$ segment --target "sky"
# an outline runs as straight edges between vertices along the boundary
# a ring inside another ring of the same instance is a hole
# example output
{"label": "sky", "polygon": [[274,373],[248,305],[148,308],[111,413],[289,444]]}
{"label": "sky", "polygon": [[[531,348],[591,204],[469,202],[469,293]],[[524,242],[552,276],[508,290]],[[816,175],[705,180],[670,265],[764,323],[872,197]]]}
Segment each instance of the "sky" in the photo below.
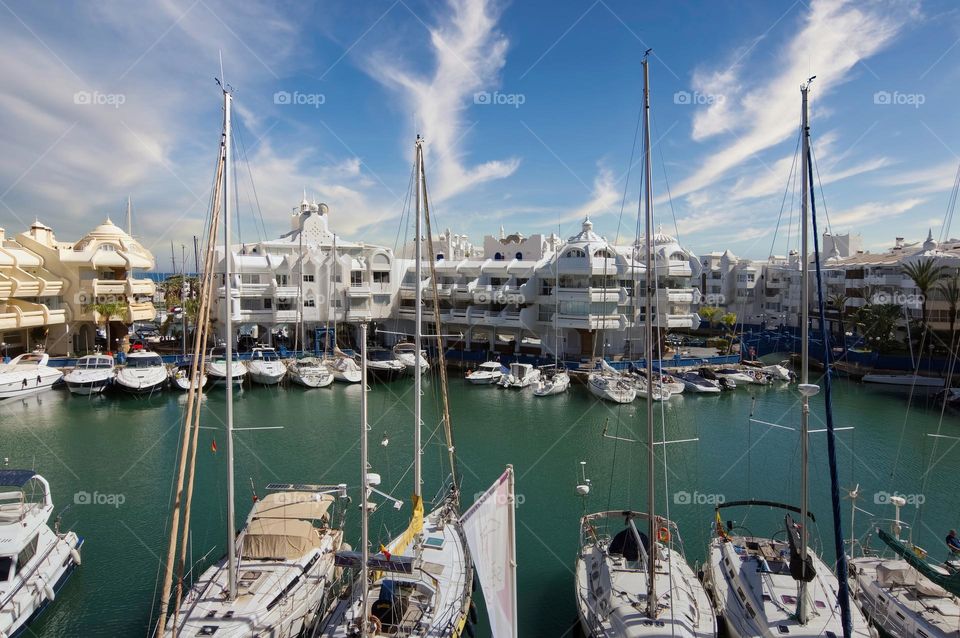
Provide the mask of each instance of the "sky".
{"label": "sky", "polygon": [[641,59],[650,53],[654,222],[697,254],[726,249],[757,260],[795,247],[797,219],[796,149],[800,118],[800,85],[811,76],[811,132],[817,167],[820,224],[835,232],[859,232],[868,251],[885,251],[899,235],[911,240],[960,234],[944,226],[960,156],[960,7],[953,2],[808,0],[758,2],[490,0],[275,2],[211,0],[163,0],[42,3],[0,0],[0,225],[12,236],[40,218],[63,240],[76,239],[108,216],[123,225],[126,197],[133,198],[134,234],[156,254],[161,271],[170,267],[170,244],[191,246],[207,212],[222,121],[221,74],[234,93],[239,242],[275,237],[289,229],[291,211],[306,194],[331,206],[331,228],[350,240],[396,245],[402,240],[416,133],[426,139],[426,168],[435,228],[449,228],[481,244],[484,235],[505,232],[574,234],[587,214],[601,234],[627,243],[635,236],[642,165],[636,134],[642,103]]}

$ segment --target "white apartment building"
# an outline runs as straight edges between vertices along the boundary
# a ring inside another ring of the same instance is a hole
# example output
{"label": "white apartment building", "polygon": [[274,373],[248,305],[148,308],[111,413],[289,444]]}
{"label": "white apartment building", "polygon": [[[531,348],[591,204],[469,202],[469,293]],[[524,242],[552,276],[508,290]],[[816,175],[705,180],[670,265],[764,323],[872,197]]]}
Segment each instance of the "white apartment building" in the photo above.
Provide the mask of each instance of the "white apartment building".
{"label": "white apartment building", "polygon": [[[580,232],[564,241],[554,234],[525,236],[517,234],[484,237],[482,252],[466,242],[465,237],[446,233],[434,242],[437,255],[431,255],[437,275],[438,301],[448,345],[468,350],[486,350],[509,354],[523,354],[582,358],[602,355],[635,358],[641,356],[646,282],[644,242],[617,247],[593,231],[593,223],[585,218]],[[697,329],[701,320],[693,308],[700,300],[700,292],[690,285],[701,268],[696,256],[681,247],[673,237],[659,232],[654,238],[657,286],[653,320],[658,329],[676,328]],[[413,262],[406,262],[406,274],[400,287],[399,317],[404,325],[398,331],[412,331],[416,280]],[[429,266],[424,266],[422,287],[429,307],[424,312],[425,321],[433,322],[433,297]]]}
{"label": "white apartment building", "polygon": [[[50,330],[46,342],[51,354],[81,353],[91,351],[95,346],[97,327],[109,320],[111,337],[115,340],[108,348],[115,349],[120,345],[129,325],[137,321],[152,321],[156,315],[152,300],[155,290],[154,281],[135,277],[135,269],[148,270],[154,268],[154,256],[140,243],[108,219],[75,242],[57,240],[52,229],[36,220],[28,231],[17,235],[15,244],[20,247],[19,253],[12,247],[8,252],[19,255],[18,264],[10,276],[17,281],[16,290],[34,289],[37,293],[34,303],[43,302],[48,311],[62,312],[63,321],[51,322],[65,327]],[[110,317],[100,317],[96,304],[116,301],[122,308],[121,314]]]}
{"label": "white apartment building", "polygon": [[[299,347],[298,336],[302,320],[307,349],[313,349],[317,329],[335,329],[346,344],[360,323],[386,321],[393,313],[400,272],[392,249],[382,246],[346,241],[329,229],[330,211],[328,205],[304,200],[291,214],[291,231],[276,239],[233,246],[233,319],[236,331],[259,342],[274,345],[281,343]],[[222,327],[225,319],[224,288],[221,283],[212,313],[218,325],[218,337],[223,340]],[[221,247],[218,251],[218,272],[223,272],[223,251]]]}

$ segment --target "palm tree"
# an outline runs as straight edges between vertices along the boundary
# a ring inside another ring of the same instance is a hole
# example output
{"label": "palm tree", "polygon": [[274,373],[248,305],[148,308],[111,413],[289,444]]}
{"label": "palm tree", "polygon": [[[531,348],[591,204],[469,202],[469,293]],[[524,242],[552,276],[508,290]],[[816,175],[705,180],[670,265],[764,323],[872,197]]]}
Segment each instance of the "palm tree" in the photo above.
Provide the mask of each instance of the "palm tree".
{"label": "palm tree", "polygon": [[737,314],[730,312],[724,314],[720,317],[720,321],[726,328],[729,331],[728,342],[729,340],[728,353],[732,352],[733,344],[735,337],[734,327],[736,326],[737,320]]}
{"label": "palm tree", "polygon": [[859,332],[867,343],[875,347],[880,352],[888,352],[896,341],[895,332],[896,326],[902,315],[900,306],[896,304],[868,304],[857,309],[854,318]]}
{"label": "palm tree", "polygon": [[948,346],[948,350],[952,350],[955,336],[955,327],[958,314],[958,306],[960,306],[960,269],[954,273],[953,277],[945,281],[941,281],[938,285],[939,292],[948,303],[948,314],[950,326],[950,341]]}
{"label": "palm tree", "polygon": [[110,322],[115,320],[122,321],[127,311],[127,304],[121,301],[113,300],[114,301],[96,302],[92,303],[86,306],[86,312],[94,312],[96,324],[105,326],[107,341],[107,349],[110,350],[112,344],[110,330]]}
{"label": "palm tree", "polygon": [[707,321],[711,329],[715,327],[715,323],[721,311],[719,307],[715,306],[705,306],[700,309],[698,314]]}
{"label": "palm tree", "polygon": [[936,260],[930,257],[910,263],[906,263],[901,266],[902,273],[911,279],[921,295],[921,322],[923,326],[924,338],[929,328],[927,318],[927,302],[928,294],[940,280],[946,276],[947,270],[945,266],[936,264]]}

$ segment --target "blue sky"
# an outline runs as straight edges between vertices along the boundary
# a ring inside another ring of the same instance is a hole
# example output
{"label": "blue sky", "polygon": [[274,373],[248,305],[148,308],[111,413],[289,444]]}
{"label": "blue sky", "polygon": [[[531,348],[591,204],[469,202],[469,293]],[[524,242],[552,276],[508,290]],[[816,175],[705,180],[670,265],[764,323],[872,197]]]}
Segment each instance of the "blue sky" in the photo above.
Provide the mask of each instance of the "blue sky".
{"label": "blue sky", "polygon": [[[0,10],[0,225],[18,233],[37,216],[66,239],[76,237],[108,215],[121,219],[125,197],[134,197],[135,231],[168,267],[169,242],[190,244],[203,225],[220,125],[219,54],[222,50],[227,82],[234,87],[238,129],[250,162],[241,165],[240,214],[243,240],[263,235],[247,170],[252,176],[267,237],[284,232],[303,189],[331,206],[334,229],[351,239],[395,244],[410,172],[414,134],[427,138],[427,166],[438,224],[480,241],[487,232],[574,232],[585,213],[606,236],[633,237],[640,167],[629,164],[641,95],[641,56],[650,46],[654,127],[654,182],[657,221],[697,253],[727,248],[756,259],[787,250],[790,201],[778,234],[774,231],[791,168],[799,118],[799,84],[813,74],[812,122],[816,153],[832,230],[862,232],[867,249],[882,250],[898,235],[920,240],[929,226],[939,236],[960,155],[960,125],[955,115],[960,89],[960,9],[952,2],[627,2],[614,0],[494,2],[490,0],[238,3],[214,0],[76,3],[43,4],[1,0]],[[620,214],[627,175],[629,180],[622,222]]]}

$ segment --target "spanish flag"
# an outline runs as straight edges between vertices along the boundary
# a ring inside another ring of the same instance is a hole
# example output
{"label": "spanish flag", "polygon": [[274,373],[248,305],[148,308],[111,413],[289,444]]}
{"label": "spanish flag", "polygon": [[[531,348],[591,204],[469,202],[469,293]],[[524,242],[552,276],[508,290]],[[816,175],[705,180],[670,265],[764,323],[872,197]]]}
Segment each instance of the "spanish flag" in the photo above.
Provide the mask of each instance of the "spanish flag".
{"label": "spanish flag", "polygon": [[215,439],[213,439],[210,447],[211,451],[214,455],[217,451],[217,445]]}
{"label": "spanish flag", "polygon": [[716,513],[716,525],[717,535],[722,538],[726,539],[727,535],[726,530],[720,515],[719,510]]}
{"label": "spanish flag", "polygon": [[386,559],[386,560],[390,561],[392,556],[389,550],[382,544],[381,544],[379,548],[380,553],[382,553]]}

